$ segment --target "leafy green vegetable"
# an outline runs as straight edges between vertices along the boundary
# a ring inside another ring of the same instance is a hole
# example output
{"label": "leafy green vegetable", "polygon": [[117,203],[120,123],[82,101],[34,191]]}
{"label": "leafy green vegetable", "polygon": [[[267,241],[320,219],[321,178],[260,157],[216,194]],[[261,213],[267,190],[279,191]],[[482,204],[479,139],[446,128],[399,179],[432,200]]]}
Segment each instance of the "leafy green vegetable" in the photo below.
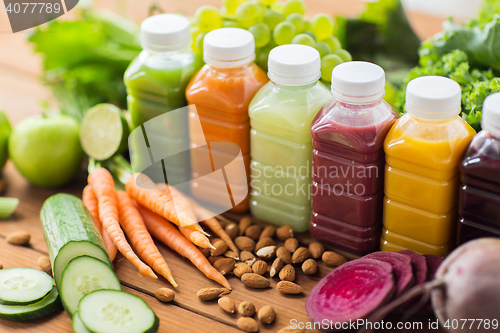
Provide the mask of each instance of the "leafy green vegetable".
{"label": "leafy green vegetable", "polygon": [[430,75],[446,76],[454,80],[460,84],[462,88],[462,118],[477,130],[481,129],[480,125],[482,106],[484,100],[489,94],[500,91],[500,78],[495,78],[491,70],[487,70],[471,69],[468,57],[464,51],[459,50],[455,50],[444,55],[436,61],[429,60],[422,66],[415,67],[408,75],[404,81],[404,85],[398,94],[398,98],[394,104],[394,106],[400,114],[404,113],[404,103],[407,83],[413,79],[418,77]]}
{"label": "leafy green vegetable", "polygon": [[97,103],[110,102],[126,109],[126,93],[123,81],[123,75],[130,62],[138,55],[141,50],[138,37],[138,27],[131,21],[110,12],[97,12],[88,10],[82,12],[81,17],[74,21],[65,21],[53,20],[43,29],[39,28],[29,37],[29,41],[34,44],[34,50],[43,55],[44,80],[53,90],[63,112],[81,120],[86,110]]}
{"label": "leafy green vegetable", "polygon": [[494,17],[495,14],[499,14],[500,12],[500,0],[483,0],[483,2],[477,21],[480,27],[484,27],[487,23],[491,22]]}

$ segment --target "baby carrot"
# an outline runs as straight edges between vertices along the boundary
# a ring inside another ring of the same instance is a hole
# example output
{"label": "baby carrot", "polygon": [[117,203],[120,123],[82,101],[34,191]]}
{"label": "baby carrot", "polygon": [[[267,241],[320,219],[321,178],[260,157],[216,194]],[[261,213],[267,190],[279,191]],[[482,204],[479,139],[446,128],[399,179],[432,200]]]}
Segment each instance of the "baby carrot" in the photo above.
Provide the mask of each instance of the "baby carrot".
{"label": "baby carrot", "polygon": [[173,277],[168,265],[159,251],[145,225],[142,217],[134,206],[132,201],[126,192],[118,190],[117,195],[118,208],[120,225],[121,225],[128,237],[133,247],[137,251],[141,258],[157,272],[167,279],[174,287],[178,287],[178,286]]}
{"label": "baby carrot", "polygon": [[171,195],[162,190],[157,189],[155,183],[146,175],[137,173],[130,177],[126,185],[126,190],[131,198],[135,199],[140,204],[154,212],[162,216],[173,223],[179,226],[195,230],[201,231],[199,226],[187,212],[183,211],[177,211]]}
{"label": "baby carrot", "polygon": [[118,208],[113,178],[109,171],[103,168],[97,168],[88,176],[88,182],[91,186],[98,200],[99,214],[100,221],[101,221],[104,228],[117,248],[139,271],[142,275],[157,279],[157,277],[154,273],[151,268],[142,262],[133,251],[127,241],[118,221]]}
{"label": "baby carrot", "polygon": [[239,254],[239,251],[229,236],[224,230],[217,219],[215,218],[215,214],[211,212],[193,200],[190,201],[198,218],[202,219],[206,217],[211,216],[202,221],[206,225],[227,244],[230,249],[237,254]]}
{"label": "baby carrot", "polygon": [[170,248],[189,260],[208,278],[217,282],[226,288],[231,289],[230,285],[224,276],[211,265],[207,259],[196,246],[188,240],[170,223],[162,217],[141,206],[136,203],[136,206],[141,214],[148,229],[152,235]]}
{"label": "baby carrot", "polygon": [[98,201],[93,190],[89,184],[83,189],[82,199],[83,203],[87,208],[91,214],[96,225],[96,226],[100,233],[102,237],[110,259],[112,262],[115,258],[117,253],[117,249],[116,247],[109,237],[106,231],[102,229],[102,224],[99,218]]}

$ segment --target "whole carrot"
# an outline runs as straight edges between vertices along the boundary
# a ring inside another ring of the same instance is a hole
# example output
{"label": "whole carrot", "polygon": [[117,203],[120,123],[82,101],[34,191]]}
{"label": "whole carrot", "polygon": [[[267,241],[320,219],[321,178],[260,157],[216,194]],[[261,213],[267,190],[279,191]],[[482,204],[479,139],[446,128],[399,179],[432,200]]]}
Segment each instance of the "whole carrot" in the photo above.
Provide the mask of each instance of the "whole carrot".
{"label": "whole carrot", "polygon": [[118,221],[118,209],[116,195],[113,178],[109,171],[103,168],[96,168],[88,177],[88,182],[91,186],[98,200],[99,214],[100,221],[101,221],[104,228],[117,248],[139,271],[142,275],[157,279],[157,277],[154,273],[151,268],[142,262],[133,251],[127,241]]}
{"label": "whole carrot", "polygon": [[141,206],[136,203],[136,206],[141,214],[148,229],[152,235],[170,248],[189,260],[208,278],[217,282],[226,288],[231,289],[231,286],[223,275],[213,267],[207,259],[196,246],[187,239],[169,222],[162,217]]}
{"label": "whole carrot", "polygon": [[155,183],[147,176],[143,174],[137,173],[130,177],[126,185],[126,190],[128,194],[140,204],[177,225],[181,227],[185,227],[203,232],[195,220],[186,212],[177,210],[171,195],[162,190],[157,189]]}
{"label": "whole carrot", "polygon": [[101,220],[100,222],[99,216],[98,201],[96,196],[90,185],[87,185],[84,189],[82,195],[82,199],[83,203],[87,208],[91,214],[96,225],[102,237],[108,253],[108,256],[112,262],[115,258],[117,253],[117,249],[116,247],[110,238],[106,230],[103,230]]}
{"label": "whole carrot", "polygon": [[194,244],[203,248],[209,248],[214,249],[215,247],[211,244],[209,240],[205,235],[198,231],[195,231],[191,229],[184,227],[179,227],[179,231],[188,239]]}
{"label": "whole carrot", "polygon": [[118,191],[117,194],[119,217],[120,224],[127,235],[134,249],[137,251],[141,258],[157,272],[167,279],[176,289],[178,286],[173,277],[168,265],[159,251],[146,227],[142,217],[134,205],[127,193],[123,191]]}

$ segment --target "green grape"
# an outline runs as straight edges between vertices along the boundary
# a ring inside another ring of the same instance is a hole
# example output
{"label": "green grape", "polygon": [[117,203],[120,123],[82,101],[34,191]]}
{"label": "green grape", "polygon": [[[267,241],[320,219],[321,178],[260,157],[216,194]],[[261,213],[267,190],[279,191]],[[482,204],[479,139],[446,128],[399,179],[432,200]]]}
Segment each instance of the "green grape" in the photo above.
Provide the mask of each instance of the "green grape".
{"label": "green grape", "polygon": [[236,12],[236,16],[241,26],[246,29],[257,23],[262,22],[265,10],[261,3],[257,1],[250,1],[242,4],[237,8]]}
{"label": "green grape", "polygon": [[223,22],[223,27],[241,28],[237,21],[232,19],[224,19]]}
{"label": "green grape", "polygon": [[352,61],[352,57],[350,53],[346,50],[342,49],[338,49],[333,52],[333,54],[338,56],[339,57],[345,62],[347,62]]}
{"label": "green grape", "polygon": [[277,25],[273,32],[273,37],[275,42],[279,45],[290,44],[294,36],[295,36],[296,30],[295,26],[291,23],[287,21],[283,22],[282,22]]}
{"label": "green grape", "polygon": [[304,30],[305,25],[305,21],[302,15],[298,13],[293,13],[288,16],[287,15],[286,21],[288,21],[295,25],[296,29],[296,33],[302,33]]}
{"label": "green grape", "polygon": [[318,38],[320,40],[321,40],[325,39],[331,35],[334,31],[335,24],[332,18],[325,14],[318,14],[316,15],[315,15],[311,22],[311,29]]}
{"label": "green grape", "polygon": [[[311,28],[311,24],[310,21],[305,20],[304,25],[304,30],[309,30],[310,32]],[[316,38],[315,36],[314,38]]]}
{"label": "green grape", "polygon": [[248,30],[253,34],[255,42],[255,46],[258,47],[262,47],[266,45],[270,42],[271,36],[271,32],[269,28],[266,24],[262,23],[257,23],[249,28]]}
{"label": "green grape", "polygon": [[306,34],[299,34],[292,39],[292,44],[299,44],[306,45],[311,47],[315,47],[316,44],[313,38]]}
{"label": "green grape", "polygon": [[222,27],[222,17],[217,8],[210,6],[206,5],[198,8],[195,14],[196,21],[199,27],[200,31],[204,32],[208,32]]}
{"label": "green grape", "polygon": [[236,15],[236,11],[238,7],[239,6],[247,0],[224,0],[222,1],[223,5],[223,8],[225,8],[225,13],[224,11],[223,17],[235,17]]}
{"label": "green grape", "polygon": [[193,51],[197,52],[196,43],[195,44],[196,38],[200,32],[199,27],[195,26],[191,26],[190,28],[191,42],[191,47],[193,50]]}
{"label": "green grape", "polygon": [[196,53],[200,55],[203,55],[203,44],[204,38],[207,33],[206,32],[202,32],[195,38]]}
{"label": "green grape", "polygon": [[319,41],[321,41],[329,45],[331,49],[331,52],[333,52],[337,50],[342,48],[342,46],[340,42],[336,37],[332,36],[329,36],[325,39]]}
{"label": "green grape", "polygon": [[315,42],[317,41],[316,37],[313,32],[309,30],[305,30],[304,32],[303,30],[303,33],[308,35],[312,38],[313,38]]}
{"label": "green grape", "polygon": [[336,55],[332,54],[328,55],[327,55],[321,59],[321,77],[324,81],[331,82],[331,78],[333,69],[338,65],[344,62],[341,58]]}
{"label": "green grape", "polygon": [[294,13],[298,13],[302,15],[304,15],[306,11],[306,6],[303,0],[287,0],[283,5],[283,13],[287,18],[290,14]]}
{"label": "green grape", "polygon": [[284,15],[280,12],[275,10],[267,10],[263,17],[263,22],[272,30],[280,23],[284,21],[285,19]]}
{"label": "green grape", "polygon": [[278,1],[276,2],[270,6],[270,9],[276,11],[281,12],[282,14],[283,10],[283,4],[285,4],[281,1]]}
{"label": "green grape", "polygon": [[265,52],[264,50],[256,50],[256,58],[255,62],[259,67],[265,71],[269,70],[268,69],[268,66],[269,52]]}
{"label": "green grape", "polygon": [[320,57],[322,58],[327,55],[331,54],[331,49],[329,45],[323,42],[317,42],[315,46],[316,50],[320,53]]}
{"label": "green grape", "polygon": [[265,6],[270,6],[274,4],[277,0],[260,0],[261,3]]}

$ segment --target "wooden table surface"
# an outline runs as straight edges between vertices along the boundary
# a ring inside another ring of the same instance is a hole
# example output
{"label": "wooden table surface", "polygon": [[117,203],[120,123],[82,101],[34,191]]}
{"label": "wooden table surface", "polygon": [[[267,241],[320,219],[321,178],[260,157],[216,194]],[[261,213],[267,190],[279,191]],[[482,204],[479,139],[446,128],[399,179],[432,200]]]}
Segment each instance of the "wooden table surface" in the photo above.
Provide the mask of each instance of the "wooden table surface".
{"label": "wooden table surface", "polygon": [[[176,300],[171,304],[161,304],[152,295],[158,287],[171,287],[163,278],[156,280],[141,277],[133,266],[119,255],[114,263],[115,271],[126,291],[140,296],[152,307],[160,319],[160,332],[240,332],[236,327],[236,316],[224,313],[215,302],[202,302],[197,299],[196,292],[203,287],[218,287],[216,283],[208,279],[186,260],[164,246],[157,244],[169,264],[179,287],[176,291]],[[37,259],[47,253],[39,218],[39,211],[45,199],[59,191],[80,196],[86,181],[85,165],[78,177],[65,187],[55,190],[51,190],[34,187],[26,182],[9,161],[3,172],[3,178],[9,183],[5,195],[20,198],[21,202],[15,214],[8,220],[0,222],[0,264],[7,268],[20,266],[38,268]],[[41,101],[49,101],[53,106],[57,104],[50,91],[39,82],[41,71],[40,58],[33,54],[30,47],[26,42],[27,32],[12,34],[7,21],[6,12],[0,7],[0,103],[14,125],[26,117],[42,112]],[[331,270],[321,263],[318,272],[314,277],[308,277],[298,271],[297,283],[305,288],[305,296],[282,296],[276,289],[277,280],[273,278],[271,288],[263,290],[248,290],[237,277],[230,275],[228,279],[234,289],[230,296],[238,303],[247,300],[252,301],[258,309],[265,305],[271,305],[276,309],[277,317],[275,324],[260,326],[260,332],[275,332],[283,327],[290,325],[290,320],[295,319],[299,322],[307,322],[309,318],[304,309],[305,298],[313,285]],[[27,323],[19,323],[0,320],[0,332],[71,332],[71,321],[65,312],[60,311],[54,315]],[[321,12],[354,16],[363,8],[364,3],[354,0],[306,0],[309,16]],[[107,8],[127,15],[138,22],[146,17],[149,2],[114,0],[95,1],[95,6],[102,8]],[[203,4],[219,5],[219,0],[162,0],[157,3],[168,12],[182,12],[191,15],[197,7]],[[410,15],[410,20],[416,22],[418,34],[422,37],[427,37],[440,30],[441,19],[414,13]],[[32,235],[30,247],[21,247],[8,244],[4,239],[8,234],[20,230],[27,231]],[[427,317],[416,319],[423,322],[425,328],[428,321]],[[311,239],[305,235],[306,241]]]}

